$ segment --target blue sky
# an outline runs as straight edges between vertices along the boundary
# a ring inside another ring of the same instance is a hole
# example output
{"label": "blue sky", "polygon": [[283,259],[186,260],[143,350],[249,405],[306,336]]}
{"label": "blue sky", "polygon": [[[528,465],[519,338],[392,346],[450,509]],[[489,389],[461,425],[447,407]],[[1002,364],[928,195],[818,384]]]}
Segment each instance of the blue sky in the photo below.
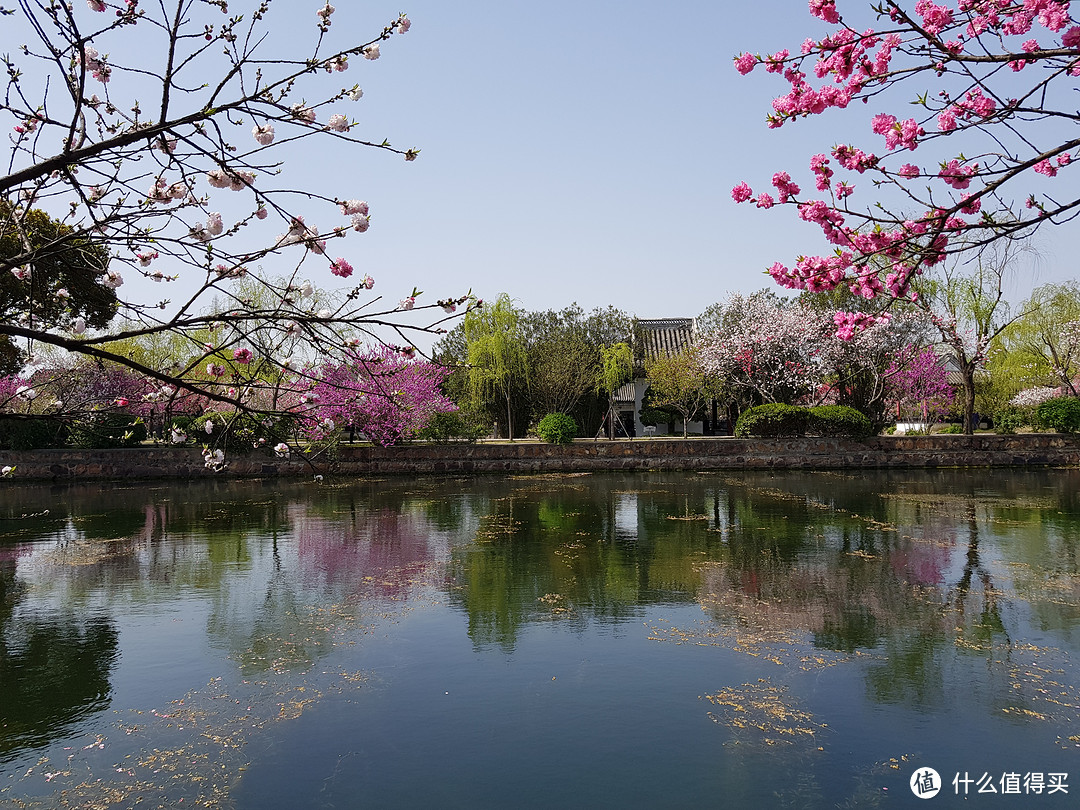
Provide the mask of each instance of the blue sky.
{"label": "blue sky", "polygon": [[[413,164],[381,151],[354,147],[347,152],[297,151],[285,164],[291,182],[334,197],[367,199],[372,209],[372,228],[333,249],[376,280],[376,291],[394,302],[418,286],[429,300],[473,291],[485,299],[506,291],[527,310],[559,308],[576,301],[587,310],[610,304],[641,317],[693,316],[728,295],[772,285],[763,270],[777,260],[791,264],[799,254],[827,251],[818,229],[799,220],[791,208],[765,212],[732,202],[729,190],[742,179],[763,190],[775,170],[787,170],[806,190],[814,187],[807,168],[809,156],[844,140],[880,153],[880,138],[870,133],[870,117],[885,110],[901,115],[906,98],[893,95],[894,107],[863,105],[770,131],[763,121],[774,95],[786,90],[785,82],[760,70],[741,78],[731,66],[735,53],[796,49],[805,37],[825,30],[800,0],[757,0],[734,11],[731,4],[692,0],[675,5],[635,0],[571,2],[413,0],[406,8],[380,0],[358,3],[338,1],[329,43],[344,48],[367,40],[405,9],[414,23],[411,31],[384,44],[379,61],[353,60],[341,84],[361,83],[366,96],[340,110],[358,119],[360,137],[423,150]],[[270,9],[267,53],[291,53],[314,41],[316,14],[323,0],[279,0]],[[1032,284],[1075,277],[1075,228],[1041,239],[1044,256],[1036,277],[1029,268],[1020,273],[1013,296],[1019,301]],[[846,0],[840,11],[866,14],[868,0]],[[313,265],[309,275],[322,285],[336,280]],[[138,59],[158,60],[152,44]],[[308,220],[332,227],[326,214]],[[0,34],[5,51],[13,49],[9,35]],[[868,183],[859,200],[871,205]],[[124,292],[140,289],[136,278]]]}
{"label": "blue sky", "polygon": [[[358,117],[373,135],[423,149],[419,160],[406,166],[377,153],[356,155],[356,192],[371,201],[375,218],[359,255],[382,286],[418,287],[442,295],[470,286],[485,298],[506,291],[528,309],[558,308],[576,300],[586,309],[611,304],[643,317],[692,316],[731,293],[770,286],[764,267],[826,249],[817,228],[798,221],[792,209],[765,212],[732,203],[729,190],[741,179],[763,188],[775,170],[786,169],[809,190],[808,156],[845,140],[881,152],[880,139],[869,132],[873,104],[770,131],[763,122],[773,96],[787,89],[783,80],[759,70],[743,78],[731,66],[735,53],[796,49],[805,37],[823,30],[800,0],[757,0],[733,13],[730,4],[710,2],[663,4],[651,2],[417,2],[406,8],[415,24],[409,34],[384,45],[382,59],[353,67],[366,92]],[[1042,237],[1044,253],[1036,283],[1075,276],[1069,239]],[[400,9],[366,2],[361,10],[341,4],[334,20],[338,35],[354,19],[368,31]],[[1025,269],[1013,294],[1025,295],[1033,275]],[[841,11],[864,12],[869,3],[852,0]]]}

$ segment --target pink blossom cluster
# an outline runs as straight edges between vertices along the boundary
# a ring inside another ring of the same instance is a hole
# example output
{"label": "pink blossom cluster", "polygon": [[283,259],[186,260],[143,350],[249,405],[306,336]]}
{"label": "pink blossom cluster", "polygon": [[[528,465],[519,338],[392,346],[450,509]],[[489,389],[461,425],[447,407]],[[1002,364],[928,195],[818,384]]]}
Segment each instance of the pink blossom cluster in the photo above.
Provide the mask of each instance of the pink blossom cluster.
{"label": "pink blossom cluster", "polygon": [[287,233],[278,237],[278,244],[282,246],[300,244],[315,253],[321,255],[325,253],[326,241],[320,237],[320,233],[317,227],[307,225],[302,215],[296,215],[290,219],[290,227]]}
{"label": "pink blossom cluster", "polygon": [[892,317],[887,313],[876,316],[861,312],[845,312],[839,311],[834,313],[833,320],[836,326],[836,338],[846,341],[852,339],[858,331],[862,331],[878,323],[887,323]]}
{"label": "pink blossom cluster", "polygon": [[254,172],[246,170],[235,169],[215,168],[206,173],[207,179],[212,188],[227,189],[239,191],[254,184],[256,177]]}
{"label": "pink blossom cluster", "polygon": [[893,150],[898,147],[908,150],[913,150],[917,148],[919,138],[926,134],[924,130],[914,119],[908,119],[900,123],[895,116],[887,114],[877,114],[872,121],[872,131],[885,137],[887,149]]}
{"label": "pink blossom cluster", "polygon": [[964,98],[957,102],[952,106],[941,111],[936,118],[939,131],[948,132],[956,129],[958,120],[985,120],[993,115],[997,107],[996,102],[985,95],[980,87],[976,87],[967,91]]}
{"label": "pink blossom cluster", "polygon": [[1010,399],[1010,404],[1019,407],[1033,407],[1061,395],[1061,389],[1057,387],[1044,386],[1040,386],[1022,390]]}
{"label": "pink blossom cluster", "polygon": [[271,144],[275,137],[275,130],[272,124],[266,123],[254,125],[252,132],[254,138],[261,146],[267,146]]}
{"label": "pink blossom cluster", "polygon": [[339,257],[332,262],[330,266],[331,273],[342,278],[347,278],[352,274],[354,269],[350,263],[345,259]]}
{"label": "pink blossom cluster", "polygon": [[176,201],[184,200],[190,192],[189,186],[183,182],[169,183],[163,176],[159,176],[152,187],[147,192],[148,201],[160,204],[166,204]]}
{"label": "pink blossom cluster", "polygon": [[817,353],[824,341],[828,341],[830,328],[825,317],[794,302],[787,302],[769,295],[757,293],[750,296],[732,295],[725,304],[722,326],[703,335],[700,342],[700,358],[705,369],[733,386],[754,392],[765,401],[793,402],[815,390],[824,379],[825,369],[817,360]]}
{"label": "pink blossom cluster", "polygon": [[949,410],[954,398],[954,388],[949,384],[946,370],[941,359],[933,349],[910,345],[890,365],[886,375],[890,385],[890,396],[896,403],[899,410],[910,416],[916,416],[925,421],[937,420]]}
{"label": "pink blossom cluster", "polygon": [[112,69],[93,45],[85,44],[81,53],[76,55],[75,63],[82,66],[89,71],[94,79],[103,83],[108,83],[111,77]]}
{"label": "pink blossom cluster", "polygon": [[938,176],[951,187],[958,190],[968,189],[972,177],[977,172],[979,165],[978,163],[963,165],[956,159],[953,159],[943,164]]}
{"label": "pink blossom cluster", "polygon": [[916,0],[915,11],[922,19],[922,26],[929,34],[938,34],[953,24],[953,10],[947,7],[939,5],[929,0]]}
{"label": "pink blossom cluster", "polygon": [[815,154],[810,161],[810,168],[815,177],[815,184],[818,191],[825,191],[829,189],[834,172],[829,166],[830,161],[825,154]]}
{"label": "pink blossom cluster", "polygon": [[350,129],[351,125],[347,116],[340,114],[334,114],[330,116],[326,125],[326,129],[335,132],[346,132]]}
{"label": "pink blossom cluster", "polygon": [[440,391],[439,386],[449,373],[447,369],[425,361],[413,362],[395,347],[385,346],[375,349],[359,349],[351,353],[345,363],[325,366],[317,372],[317,382],[309,396],[314,408],[307,414],[310,430],[325,431],[328,424],[354,427],[378,445],[390,446],[422,429],[436,413],[456,410],[456,406]]}

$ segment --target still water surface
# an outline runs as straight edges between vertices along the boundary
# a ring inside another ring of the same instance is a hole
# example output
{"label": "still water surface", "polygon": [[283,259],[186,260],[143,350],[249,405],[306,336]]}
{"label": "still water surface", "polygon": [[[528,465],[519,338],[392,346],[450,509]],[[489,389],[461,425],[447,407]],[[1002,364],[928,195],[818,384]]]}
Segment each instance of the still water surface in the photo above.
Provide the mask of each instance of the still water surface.
{"label": "still water surface", "polygon": [[[327,483],[237,482],[69,487],[7,486],[0,490],[0,807],[408,808],[413,807],[919,807],[908,782],[916,768],[935,767],[945,781],[937,806],[956,805],[955,774],[994,785],[996,797],[968,785],[968,806],[1070,807],[1080,790],[1080,471],[584,475],[404,479]],[[1050,775],[1068,790],[1025,790]]]}

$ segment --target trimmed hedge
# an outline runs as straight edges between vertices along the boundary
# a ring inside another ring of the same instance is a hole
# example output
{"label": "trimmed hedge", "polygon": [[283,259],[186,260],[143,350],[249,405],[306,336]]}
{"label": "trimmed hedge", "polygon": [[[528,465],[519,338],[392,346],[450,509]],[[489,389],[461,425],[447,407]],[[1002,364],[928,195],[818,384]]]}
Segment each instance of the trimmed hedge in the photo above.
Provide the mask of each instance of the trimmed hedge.
{"label": "trimmed hedge", "polygon": [[142,420],[127,413],[103,411],[86,415],[71,424],[67,444],[72,447],[83,449],[102,449],[132,447],[139,445],[147,438],[147,430]]}
{"label": "trimmed hedge", "polygon": [[1080,399],[1073,397],[1055,397],[1039,404],[1036,409],[1036,419],[1039,426],[1063,433],[1074,433],[1080,431]]}
{"label": "trimmed hedge", "polygon": [[15,418],[9,417],[0,419],[0,449],[18,451],[62,447],[66,439],[66,425],[56,418],[43,417]]}
{"label": "trimmed hedge", "polygon": [[810,408],[806,431],[808,435],[830,436],[863,439],[873,434],[873,427],[869,418],[858,410],[848,406],[830,405]]}
{"label": "trimmed hedge", "polygon": [[555,444],[568,444],[572,443],[577,434],[577,425],[573,418],[563,413],[549,413],[542,418],[537,427],[537,435],[545,441]]}
{"label": "trimmed hedge", "polygon": [[807,435],[863,439],[873,434],[872,425],[868,417],[851,407],[839,405],[808,407],[772,403],[747,409],[740,416],[735,427],[735,435],[742,438],[757,437],[795,437]]}
{"label": "trimmed hedge", "polygon": [[771,403],[748,409],[741,414],[735,425],[735,436],[743,438],[757,437],[800,436],[805,434],[809,412],[808,408],[777,403]]}

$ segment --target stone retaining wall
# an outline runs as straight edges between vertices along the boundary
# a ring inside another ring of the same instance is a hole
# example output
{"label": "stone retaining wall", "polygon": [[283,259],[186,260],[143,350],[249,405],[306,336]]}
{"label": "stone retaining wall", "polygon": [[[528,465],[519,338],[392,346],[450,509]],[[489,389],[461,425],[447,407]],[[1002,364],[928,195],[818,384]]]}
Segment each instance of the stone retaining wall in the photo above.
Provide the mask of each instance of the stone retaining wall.
{"label": "stone retaining wall", "polygon": [[816,469],[1025,466],[1080,466],[1080,437],[1056,434],[1025,434],[1010,436],[982,434],[970,437],[959,435],[875,437],[863,442],[822,438],[768,439],[705,438],[605,441],[580,440],[566,447],[534,442],[433,445],[405,445],[397,447],[347,446],[338,449],[335,458],[279,459],[268,453],[231,456],[228,469],[218,474],[205,469],[200,449],[149,447],[107,450],[58,449],[20,452],[0,451],[0,465],[15,465],[15,473],[3,481],[88,479],[189,478],[221,476],[256,477],[330,475],[509,472],[525,473],[618,470],[673,469]]}

